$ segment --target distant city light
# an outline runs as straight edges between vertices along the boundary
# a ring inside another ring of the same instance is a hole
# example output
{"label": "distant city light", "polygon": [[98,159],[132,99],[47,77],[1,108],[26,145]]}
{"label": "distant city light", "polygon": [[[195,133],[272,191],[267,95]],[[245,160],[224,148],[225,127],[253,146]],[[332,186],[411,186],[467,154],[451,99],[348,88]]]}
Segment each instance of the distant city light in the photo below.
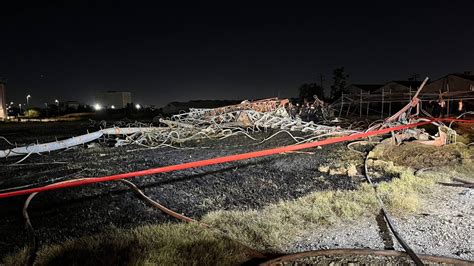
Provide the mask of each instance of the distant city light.
{"label": "distant city light", "polygon": [[94,110],[98,111],[102,109],[102,106],[99,104],[95,104],[94,106]]}
{"label": "distant city light", "polygon": [[113,105],[111,105],[111,109],[115,109],[115,106]]}
{"label": "distant city light", "polygon": [[141,107],[141,105],[139,104],[137,104],[135,105],[136,109],[140,109]]}

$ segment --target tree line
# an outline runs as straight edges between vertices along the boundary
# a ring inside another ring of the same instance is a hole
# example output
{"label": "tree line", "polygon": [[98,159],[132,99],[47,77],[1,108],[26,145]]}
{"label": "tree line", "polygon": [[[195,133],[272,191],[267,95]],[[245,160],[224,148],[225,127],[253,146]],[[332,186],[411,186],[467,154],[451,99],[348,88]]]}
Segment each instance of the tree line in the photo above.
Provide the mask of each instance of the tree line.
{"label": "tree line", "polygon": [[318,98],[328,102],[334,101],[340,97],[344,91],[347,85],[347,80],[350,76],[345,73],[344,67],[340,67],[333,70],[333,74],[332,79],[333,83],[330,87],[329,96],[326,95],[323,87],[315,82],[309,83],[305,83],[300,86],[298,90],[299,92],[299,98],[300,102],[308,101],[312,101],[315,94]]}

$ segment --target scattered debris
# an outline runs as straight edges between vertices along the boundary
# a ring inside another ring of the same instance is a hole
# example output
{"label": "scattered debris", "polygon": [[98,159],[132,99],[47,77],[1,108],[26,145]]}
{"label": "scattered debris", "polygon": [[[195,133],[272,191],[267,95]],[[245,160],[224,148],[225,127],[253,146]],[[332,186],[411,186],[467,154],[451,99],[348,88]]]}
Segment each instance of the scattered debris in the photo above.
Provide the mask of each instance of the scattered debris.
{"label": "scattered debris", "polygon": [[[299,143],[336,135],[347,135],[360,132],[356,130],[343,129],[337,126],[327,126],[303,121],[299,118],[291,118],[286,110],[287,99],[281,100],[274,98],[252,102],[245,101],[240,104],[211,109],[192,109],[188,112],[172,116],[170,119],[158,119],[163,126],[155,127],[145,124],[127,124],[118,121],[113,127],[64,140],[41,144],[37,144],[3,150],[0,150],[0,158],[15,156],[26,156],[65,149],[91,142],[106,136],[114,135],[120,137],[115,137],[115,146],[134,144],[147,148],[155,148],[171,146],[193,140],[197,140],[205,138],[212,139],[220,139],[242,134],[251,139],[255,140],[249,133],[270,129],[278,129],[291,135]],[[294,137],[289,131],[296,131],[309,134],[304,137]],[[101,121],[93,125],[106,126],[106,121]]]}

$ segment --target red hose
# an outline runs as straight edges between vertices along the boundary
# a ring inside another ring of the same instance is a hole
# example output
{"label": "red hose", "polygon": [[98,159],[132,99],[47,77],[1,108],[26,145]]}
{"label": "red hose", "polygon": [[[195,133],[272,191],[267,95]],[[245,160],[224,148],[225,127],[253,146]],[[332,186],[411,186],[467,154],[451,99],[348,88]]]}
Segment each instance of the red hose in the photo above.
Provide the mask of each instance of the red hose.
{"label": "red hose", "polygon": [[71,187],[75,187],[88,184],[103,182],[141,176],[169,172],[218,164],[272,155],[286,152],[299,150],[341,142],[354,140],[367,137],[379,135],[395,131],[426,125],[432,122],[441,121],[453,121],[463,123],[474,123],[474,120],[469,120],[442,118],[438,118],[427,121],[398,126],[340,137],[326,139],[324,140],[301,144],[281,147],[258,151],[215,158],[191,162],[168,166],[161,167],[138,171],[100,177],[84,178],[60,183],[56,183],[40,187],[0,193],[0,198],[5,198],[45,191]]}

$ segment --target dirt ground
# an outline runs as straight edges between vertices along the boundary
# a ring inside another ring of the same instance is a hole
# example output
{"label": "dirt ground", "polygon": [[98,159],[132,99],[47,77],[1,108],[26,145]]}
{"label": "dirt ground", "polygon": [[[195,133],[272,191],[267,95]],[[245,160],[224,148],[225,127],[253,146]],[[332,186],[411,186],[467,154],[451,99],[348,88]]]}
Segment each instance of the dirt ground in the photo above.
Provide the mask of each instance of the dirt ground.
{"label": "dirt ground", "polygon": [[[314,191],[330,189],[353,189],[363,180],[359,177],[350,177],[346,175],[331,175],[317,171],[319,165],[326,164],[328,160],[332,160],[337,150],[345,149],[345,144],[338,144],[312,150],[317,154],[292,153],[202,168],[136,178],[132,179],[145,193],[171,209],[197,219],[211,210],[237,210],[258,209],[270,203],[297,198]],[[42,182],[66,176],[99,176],[168,165],[279,146],[294,143],[289,136],[281,134],[261,144],[241,136],[232,137],[224,140],[205,140],[188,144],[181,149],[166,148],[162,149],[129,152],[131,146],[117,148],[108,147],[107,143],[87,145],[68,150],[42,155],[32,155],[25,161],[23,166],[7,166],[21,158],[10,158],[0,161],[0,189],[23,185],[36,182]],[[118,182],[110,182],[42,193],[35,197],[29,207],[29,214],[40,244],[57,243],[69,238],[97,233],[111,226],[129,228],[149,223],[159,223],[173,220],[169,217],[147,206],[136,197],[130,189]],[[37,124],[32,127],[21,124],[0,125],[0,135],[20,144],[51,141],[82,134],[87,130],[94,131],[87,123],[57,123],[53,124]],[[24,222],[21,212],[26,196],[1,200],[0,216],[2,220],[0,224],[0,255],[2,256],[24,246],[27,240]],[[261,140],[269,136],[274,132],[265,132],[254,136]],[[35,165],[33,163],[54,163],[55,164]]]}
{"label": "dirt ground", "polygon": [[[301,197],[315,191],[332,190],[353,190],[366,181],[361,174],[365,153],[347,149],[347,142],[308,150],[304,153],[291,153],[176,172],[141,177],[130,179],[149,196],[171,209],[197,219],[212,211],[223,210],[250,210],[261,209],[269,204]],[[0,190],[38,182],[46,182],[63,178],[101,176],[151,168],[292,144],[293,140],[287,134],[281,134],[262,143],[258,143],[275,132],[269,131],[253,135],[259,140],[253,141],[243,136],[236,136],[221,140],[205,140],[190,142],[177,149],[172,148],[132,151],[137,146],[113,147],[105,140],[63,151],[41,155],[32,155],[18,166],[11,165],[22,157],[4,159],[0,160]],[[120,182],[109,182],[41,193],[34,198],[29,207],[29,214],[40,245],[58,243],[68,239],[102,232],[111,227],[132,228],[142,225],[172,222],[176,220],[146,205],[136,197],[132,191]],[[422,207],[416,214],[394,218],[401,233],[417,252],[472,260],[473,226],[472,189],[436,185],[433,197],[425,198]],[[348,221],[322,228],[295,240],[285,251],[289,253],[318,249],[337,248],[368,248],[401,250],[395,239],[388,234],[386,227],[378,217],[369,215],[353,221]],[[66,138],[97,130],[84,121],[41,124],[0,124],[0,135],[20,145]],[[0,258],[25,246],[27,239],[22,210],[26,196],[0,200]],[[367,152],[367,146],[362,147],[354,146],[355,150]],[[390,152],[381,156],[388,160],[394,154]],[[7,143],[0,140],[0,149],[8,147]]]}

